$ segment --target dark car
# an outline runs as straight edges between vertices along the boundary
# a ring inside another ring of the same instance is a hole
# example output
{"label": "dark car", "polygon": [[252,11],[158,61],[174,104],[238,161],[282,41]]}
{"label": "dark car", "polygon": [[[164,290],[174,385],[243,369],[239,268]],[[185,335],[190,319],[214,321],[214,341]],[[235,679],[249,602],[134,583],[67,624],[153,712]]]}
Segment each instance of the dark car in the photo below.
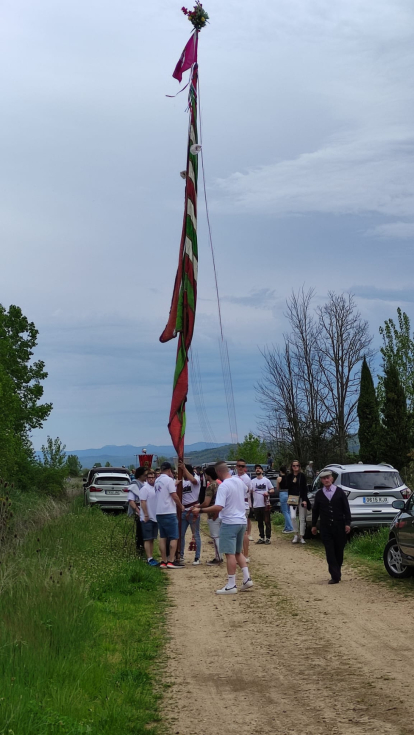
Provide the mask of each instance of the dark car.
{"label": "dark car", "polygon": [[393,508],[399,511],[390,527],[389,540],[384,550],[383,558],[385,567],[390,576],[399,579],[409,577],[414,574],[414,494],[407,501],[401,500],[395,500],[392,504]]}

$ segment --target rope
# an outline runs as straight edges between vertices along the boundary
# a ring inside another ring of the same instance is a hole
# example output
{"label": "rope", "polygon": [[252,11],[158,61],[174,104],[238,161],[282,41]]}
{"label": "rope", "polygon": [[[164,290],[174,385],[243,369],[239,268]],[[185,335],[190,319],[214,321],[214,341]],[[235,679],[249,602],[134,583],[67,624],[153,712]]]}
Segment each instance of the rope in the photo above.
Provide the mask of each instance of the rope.
{"label": "rope", "polygon": [[200,75],[198,81],[199,121],[200,138],[201,148],[201,164],[205,206],[210,248],[212,259],[218,312],[221,340],[219,340],[219,344],[224,386],[231,439],[232,443],[238,443],[238,435],[234,396],[232,376],[227,342],[224,337],[218,281],[211,227],[207,197],[205,169],[203,151],[202,119],[200,89]]}

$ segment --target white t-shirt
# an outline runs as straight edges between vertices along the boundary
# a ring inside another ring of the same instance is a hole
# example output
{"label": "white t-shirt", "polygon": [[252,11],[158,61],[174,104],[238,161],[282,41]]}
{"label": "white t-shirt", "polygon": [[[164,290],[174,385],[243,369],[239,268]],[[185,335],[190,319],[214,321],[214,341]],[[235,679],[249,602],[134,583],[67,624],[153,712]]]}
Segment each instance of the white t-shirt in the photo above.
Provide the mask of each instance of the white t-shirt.
{"label": "white t-shirt", "polygon": [[273,490],[273,486],[271,482],[267,477],[264,476],[260,479],[256,477],[252,480],[253,494],[253,508],[265,507],[265,502],[264,493],[270,491],[268,490]]}
{"label": "white t-shirt", "polygon": [[[133,500],[137,506],[140,506],[139,495],[139,491],[143,484],[139,479],[138,481],[134,480],[128,487],[127,501]],[[132,516],[136,513],[129,504],[128,502],[128,516]]]}
{"label": "white t-shirt", "polygon": [[155,484],[156,506],[156,514],[160,515],[176,513],[177,512],[175,503],[171,496],[171,494],[176,492],[176,486],[174,480],[166,474],[161,474],[156,480]]}
{"label": "white t-shirt", "polygon": [[245,502],[245,495],[247,488],[243,481],[238,477],[233,476],[224,480],[218,487],[215,502],[215,504],[223,507],[219,514],[219,518],[225,523],[231,525],[242,524],[246,525]]}
{"label": "white t-shirt", "polygon": [[251,497],[252,485],[252,481],[248,474],[244,473],[239,479],[241,479],[244,484],[245,484],[246,488],[244,500],[245,500],[245,510],[249,510],[251,507]]}
{"label": "white t-shirt", "polygon": [[187,505],[191,503],[196,503],[199,499],[201,484],[200,479],[198,475],[194,474],[195,481],[196,479],[198,484],[193,484],[188,480],[184,480],[183,482],[182,501],[183,505]]}
{"label": "white t-shirt", "polygon": [[[157,500],[155,491],[155,487],[150,485],[149,483],[145,483],[139,492],[139,497],[141,501],[144,500],[147,502],[147,507],[148,515],[150,520],[156,522],[156,514]],[[142,504],[140,504],[140,520],[143,521],[145,520],[145,516],[143,511]]]}

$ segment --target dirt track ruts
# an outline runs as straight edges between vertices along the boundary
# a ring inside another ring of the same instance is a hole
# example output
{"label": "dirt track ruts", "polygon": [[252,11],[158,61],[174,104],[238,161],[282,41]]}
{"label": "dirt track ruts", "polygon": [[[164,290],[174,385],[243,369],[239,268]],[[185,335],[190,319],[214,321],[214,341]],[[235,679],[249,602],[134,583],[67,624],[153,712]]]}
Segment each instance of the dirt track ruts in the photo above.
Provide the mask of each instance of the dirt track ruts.
{"label": "dirt track ruts", "polygon": [[405,598],[396,591],[363,578],[350,568],[345,567],[342,584],[328,587],[327,563],[304,547],[292,546],[290,537],[274,537],[270,546],[251,546],[251,574],[256,586],[250,591],[220,598],[213,592],[225,582],[225,570],[206,566],[205,561],[213,555],[204,533],[202,566],[194,567],[189,563],[184,570],[171,571],[170,596],[173,604],[169,616],[168,676],[172,685],[164,703],[168,732],[183,735],[253,735],[272,733],[279,735],[358,735],[375,733],[379,735],[414,735],[413,693],[410,685],[414,663],[411,627],[414,597]]}

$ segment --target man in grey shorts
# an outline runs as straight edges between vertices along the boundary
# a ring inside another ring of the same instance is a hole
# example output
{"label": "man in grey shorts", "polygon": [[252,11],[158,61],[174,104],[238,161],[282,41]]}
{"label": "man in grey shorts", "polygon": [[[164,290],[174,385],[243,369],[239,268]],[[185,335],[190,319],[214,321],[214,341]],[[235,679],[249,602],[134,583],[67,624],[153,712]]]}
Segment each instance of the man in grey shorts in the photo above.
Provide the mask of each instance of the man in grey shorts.
{"label": "man in grey shorts", "polygon": [[244,499],[247,488],[239,477],[231,476],[225,461],[215,463],[216,474],[222,482],[218,487],[214,506],[202,508],[193,508],[194,513],[209,512],[219,512],[219,516],[222,522],[220,530],[219,543],[220,554],[224,553],[226,557],[228,579],[227,584],[221,589],[215,591],[218,595],[237,594],[236,575],[237,564],[243,572],[243,582],[240,590],[244,591],[249,589],[253,586],[246,560],[242,552],[244,536],[246,529],[245,503]]}

